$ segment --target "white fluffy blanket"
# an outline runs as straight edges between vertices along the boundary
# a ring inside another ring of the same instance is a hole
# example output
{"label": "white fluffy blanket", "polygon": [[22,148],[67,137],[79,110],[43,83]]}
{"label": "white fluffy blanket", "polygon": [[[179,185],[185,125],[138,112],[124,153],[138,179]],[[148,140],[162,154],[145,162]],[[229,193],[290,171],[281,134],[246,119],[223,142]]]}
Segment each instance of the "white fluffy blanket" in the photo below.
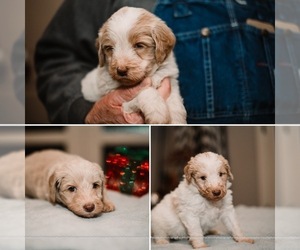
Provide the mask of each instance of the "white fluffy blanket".
{"label": "white fluffy blanket", "polygon": [[[255,207],[237,206],[236,210],[239,220],[240,225],[243,231],[245,236],[255,239],[255,244],[241,243],[237,243],[229,236],[224,227],[220,226],[217,228],[219,232],[222,232],[222,235],[210,235],[205,237],[205,243],[211,247],[207,249],[221,250],[234,249],[239,250],[243,249],[244,250],[271,249],[275,249],[275,242],[274,238],[275,234],[275,213],[274,209],[270,208],[261,208]],[[167,245],[156,245],[152,240],[152,249],[161,249],[184,250],[186,249],[191,250],[192,248],[188,241],[189,240],[176,240]]]}
{"label": "white fluffy blanket", "polygon": [[75,215],[67,209],[59,205],[54,206],[47,202],[42,200],[26,199],[26,249],[62,249],[83,250],[108,249],[112,250],[116,249],[133,250],[148,249],[149,241],[148,237],[149,233],[149,215],[148,211],[149,207],[149,196],[146,195],[140,198],[119,193],[112,191],[108,191],[108,196],[114,203],[116,207],[116,211],[109,213],[103,213],[100,217],[88,219],[79,217]]}
{"label": "white fluffy blanket", "polygon": [[[53,249],[92,250],[96,249],[145,250],[149,249],[149,232],[148,195],[139,198],[109,191],[108,195],[118,208],[115,212],[104,214],[98,218],[88,219],[78,217],[64,207],[58,205],[54,206],[45,201],[28,199],[24,200],[17,200],[0,198],[0,250],[25,250],[25,227],[26,229],[26,249]],[[236,210],[242,228],[246,235],[255,239],[255,245],[234,242],[226,233],[222,236],[207,236],[204,241],[214,250],[239,249],[275,249],[276,242],[276,249],[299,249],[300,243],[300,208],[267,208],[238,206]],[[181,250],[192,249],[187,240],[180,240],[164,246],[152,245],[152,249],[176,249]],[[26,227],[25,224],[25,202],[26,204]],[[274,238],[276,228],[276,241]]]}
{"label": "white fluffy blanket", "polygon": [[0,196],[0,249],[7,250],[21,250],[25,249],[25,200],[18,200],[2,198]]}

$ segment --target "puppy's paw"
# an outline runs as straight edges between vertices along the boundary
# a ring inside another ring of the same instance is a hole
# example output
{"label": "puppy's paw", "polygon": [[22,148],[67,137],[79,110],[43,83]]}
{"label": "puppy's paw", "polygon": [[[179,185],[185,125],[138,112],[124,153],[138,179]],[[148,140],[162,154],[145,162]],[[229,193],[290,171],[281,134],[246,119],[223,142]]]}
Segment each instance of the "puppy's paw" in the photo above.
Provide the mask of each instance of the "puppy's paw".
{"label": "puppy's paw", "polygon": [[138,110],[136,102],[136,100],[132,100],[128,102],[124,102],[122,105],[122,109],[124,113],[130,113],[137,112]]}
{"label": "puppy's paw", "polygon": [[157,111],[152,113],[151,115],[145,116],[145,120],[147,124],[170,124],[171,122],[171,120],[169,112],[159,112],[162,110],[157,110]]}
{"label": "puppy's paw", "polygon": [[111,212],[115,210],[115,207],[113,203],[109,201],[107,201],[102,205],[104,205],[103,208],[102,212]]}
{"label": "puppy's paw", "polygon": [[254,244],[254,240],[250,238],[244,237],[236,237],[234,238],[236,242],[240,243],[244,242],[247,243]]}
{"label": "puppy's paw", "polygon": [[161,81],[162,83],[163,78],[157,75],[153,75],[151,78],[152,86],[156,89],[158,89],[161,85]]}
{"label": "puppy's paw", "polygon": [[191,242],[192,246],[194,249],[203,248],[205,248],[209,246],[207,245],[202,241],[194,240],[192,241]]}
{"label": "puppy's paw", "polygon": [[129,113],[123,112],[123,116],[126,122],[130,124],[142,124],[144,123],[144,119],[142,114],[138,113]]}

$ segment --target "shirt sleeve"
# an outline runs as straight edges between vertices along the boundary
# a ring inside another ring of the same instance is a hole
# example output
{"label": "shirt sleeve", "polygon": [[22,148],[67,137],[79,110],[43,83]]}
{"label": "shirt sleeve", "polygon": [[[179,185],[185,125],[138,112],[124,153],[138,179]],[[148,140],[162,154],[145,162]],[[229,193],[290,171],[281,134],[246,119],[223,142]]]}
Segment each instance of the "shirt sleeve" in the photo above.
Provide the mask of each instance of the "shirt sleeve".
{"label": "shirt sleeve", "polygon": [[37,88],[39,97],[45,106],[48,113],[50,122],[59,124],[64,123],[83,123],[86,115],[92,107],[93,103],[84,100],[81,90],[81,79],[91,70],[97,66],[98,60],[95,42],[99,29],[112,12],[111,1],[101,0],[65,0],[49,24],[37,45],[35,55],[35,66],[37,74]]}

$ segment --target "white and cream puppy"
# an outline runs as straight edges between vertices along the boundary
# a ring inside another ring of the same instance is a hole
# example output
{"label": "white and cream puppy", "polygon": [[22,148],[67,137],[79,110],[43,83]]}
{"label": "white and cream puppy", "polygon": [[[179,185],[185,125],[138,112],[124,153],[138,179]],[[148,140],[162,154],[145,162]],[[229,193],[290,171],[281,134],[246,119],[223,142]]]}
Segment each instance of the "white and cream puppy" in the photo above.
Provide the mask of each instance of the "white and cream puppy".
{"label": "white and cream puppy", "polygon": [[7,154],[0,157],[0,197],[19,199],[25,199],[25,190],[24,192],[25,186],[25,150],[21,150],[19,151],[11,152]]}
{"label": "white and cream puppy", "polygon": [[[99,66],[87,74],[81,82],[83,96],[86,100],[94,102],[98,100],[111,91],[121,86],[133,86],[138,84],[146,78],[151,77],[152,85],[139,93],[132,101],[123,103],[123,113],[142,112],[145,118],[146,123],[157,124],[169,123],[178,124],[182,124],[186,123],[186,113],[180,93],[178,82],[178,68],[172,51],[175,44],[175,36],[169,27],[160,19],[151,13],[141,8],[123,7],[111,16],[104,24],[99,31],[96,45],[98,50]],[[160,96],[157,90],[161,85],[161,81],[168,76],[171,82],[171,92],[166,101]]]}
{"label": "white and cream puppy", "polygon": [[109,201],[106,194],[104,174],[99,165],[88,161],[76,155],[72,155],[58,150],[44,150],[32,154],[26,157],[25,162],[25,193],[27,197],[42,199],[49,201],[53,204],[58,203],[63,205],[77,215],[83,217],[94,217],[104,212],[112,212],[115,208],[113,203]]}
{"label": "white and cream puppy", "polygon": [[201,248],[207,246],[204,241],[204,235],[208,233],[212,232],[217,223],[221,220],[231,234],[235,241],[253,243],[252,239],[244,237],[239,225],[232,202],[232,192],[229,188],[231,185],[229,181],[233,179],[228,162],[220,155],[211,152],[207,152],[192,157],[186,166],[184,170],[185,175],[184,179],[174,191],[164,197],[162,201],[152,210],[152,236],[157,244],[164,244],[169,243],[170,238],[176,239],[189,238],[193,248]]}

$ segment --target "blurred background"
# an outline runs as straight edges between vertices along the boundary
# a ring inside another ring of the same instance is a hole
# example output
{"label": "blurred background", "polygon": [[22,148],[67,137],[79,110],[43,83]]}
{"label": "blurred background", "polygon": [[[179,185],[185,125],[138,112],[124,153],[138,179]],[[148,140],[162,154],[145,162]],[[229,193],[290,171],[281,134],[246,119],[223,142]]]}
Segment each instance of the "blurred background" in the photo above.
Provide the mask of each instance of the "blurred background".
{"label": "blurred background", "polygon": [[25,127],[23,126],[0,126],[0,157],[5,155],[11,152],[22,150],[24,150],[25,142]]}
{"label": "blurred background", "polygon": [[0,126],[0,249],[19,249],[17,250],[25,249],[25,217],[24,184],[25,178],[24,174],[25,170],[24,168],[25,162],[24,148],[25,140],[25,128],[20,126],[14,127]]}
{"label": "blurred background", "polygon": [[152,193],[157,193],[161,197],[175,188],[182,179],[183,170],[190,157],[202,152],[211,151],[221,154],[228,159],[234,177],[232,189],[233,191],[233,201],[235,205],[241,204],[251,206],[262,206],[275,207],[275,154],[274,150],[275,144],[275,132],[274,127],[242,126],[244,127],[237,126],[221,127],[211,126],[207,127],[203,126],[195,127],[152,127],[151,134],[152,141],[151,146],[151,177],[151,187]]}
{"label": "blurred background", "polygon": [[[34,67],[34,59],[35,48],[36,44],[50,21],[57,10],[63,1],[63,0],[40,1],[32,0],[26,0],[26,46],[27,58],[26,63],[27,67],[26,78],[26,123],[29,124],[34,124],[49,123],[46,111],[42,104],[38,98],[36,90],[36,77]],[[33,110],[32,107],[36,107]]]}
{"label": "blurred background", "polygon": [[105,154],[109,149],[121,146],[125,146],[133,148],[148,148],[148,126],[30,126],[26,126],[26,154],[28,154],[38,150],[53,148],[51,149],[60,149],[72,154],[77,154],[93,162],[97,162],[101,165],[104,165],[105,161]]}
{"label": "blurred background", "polygon": [[278,126],[275,128],[276,132],[276,197],[276,206],[293,207],[300,207],[300,195],[295,195],[300,189],[300,183],[299,179],[300,173],[300,168],[299,164],[300,160],[300,126]]}
{"label": "blurred background", "polygon": [[300,35],[300,13],[299,0],[276,0],[275,11],[276,22],[275,23],[276,32],[275,41],[276,45],[275,48],[275,77],[276,81],[275,100],[275,104],[276,124],[300,124],[300,70],[299,72],[300,64],[300,41],[299,43]]}
{"label": "blurred background", "polygon": [[300,173],[300,168],[299,164],[300,160],[300,126],[276,126],[276,146],[275,144],[276,152],[276,174],[275,178],[276,182],[276,206],[275,213],[276,225],[275,229],[277,241],[276,249],[299,249],[300,243],[300,227],[299,223],[300,219],[300,195],[299,197],[300,183],[299,179]]}
{"label": "blurred background", "polygon": [[12,1],[8,0],[0,0],[0,28],[1,32],[0,43],[0,124],[24,124],[25,118],[25,114],[24,101],[25,91],[24,87],[25,83],[25,44],[24,40],[25,18],[25,0],[16,0]]}

